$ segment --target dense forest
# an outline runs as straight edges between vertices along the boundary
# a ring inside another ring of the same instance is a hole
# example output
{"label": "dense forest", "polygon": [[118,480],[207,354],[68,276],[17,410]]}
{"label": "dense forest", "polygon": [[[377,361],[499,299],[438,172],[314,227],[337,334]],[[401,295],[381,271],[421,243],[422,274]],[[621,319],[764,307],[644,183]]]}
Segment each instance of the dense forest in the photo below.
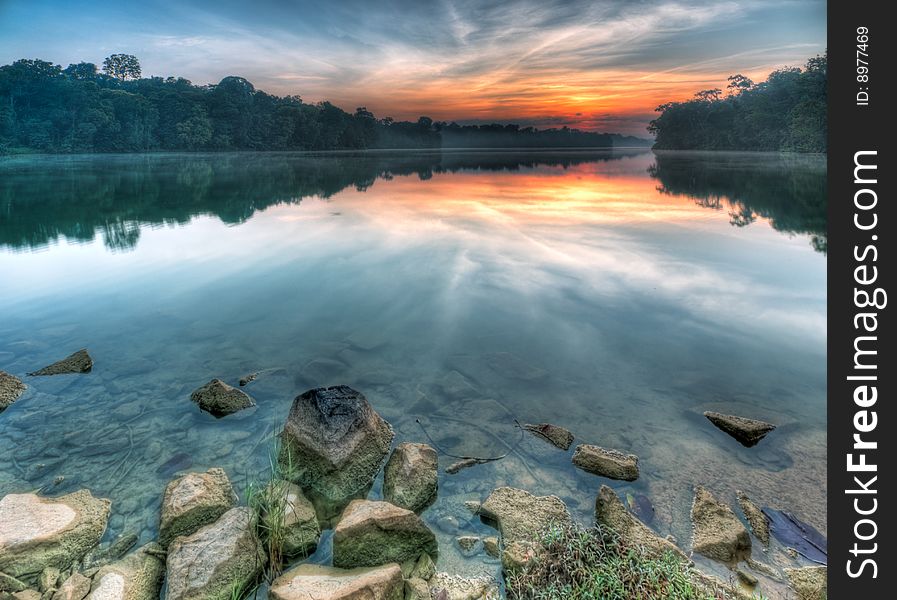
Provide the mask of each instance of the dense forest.
{"label": "dense forest", "polygon": [[656,136],[655,149],[746,150],[812,152],[823,153],[827,151],[827,55],[812,57],[803,68],[785,68],[772,72],[764,82],[756,83],[741,74],[730,76],[726,95],[719,89],[699,91],[691,101],[666,103],[655,109],[662,114],[650,123],[648,130]]}
{"label": "dense forest", "polygon": [[313,104],[304,103],[299,96],[278,97],[257,89],[245,78],[230,76],[213,85],[196,85],[183,78],[142,77],[138,59],[132,55],[116,54],[107,58],[101,69],[91,63],[72,64],[65,68],[47,61],[23,59],[0,67],[0,153],[45,152],[49,153],[243,150],[350,150],[376,148],[499,147],[589,147],[644,146],[651,142],[638,138],[581,131],[569,128],[540,130],[514,125],[466,125],[438,122],[422,115],[415,123],[376,117],[363,106],[350,113],[326,101]]}

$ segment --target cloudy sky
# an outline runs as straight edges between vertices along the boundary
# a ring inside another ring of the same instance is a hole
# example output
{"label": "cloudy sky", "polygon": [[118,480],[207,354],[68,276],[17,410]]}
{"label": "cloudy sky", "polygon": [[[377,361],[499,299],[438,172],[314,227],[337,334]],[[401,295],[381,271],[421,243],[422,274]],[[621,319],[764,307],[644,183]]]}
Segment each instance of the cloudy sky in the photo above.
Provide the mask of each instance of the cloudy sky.
{"label": "cloudy sky", "polygon": [[145,75],[182,76],[198,84],[213,83],[228,75],[243,75],[261,89],[278,94],[297,94],[309,102],[327,99],[349,110],[362,105],[379,115],[403,119],[426,115],[438,120],[515,122],[540,126],[562,125],[642,135],[658,103],[690,97],[695,90],[725,86],[727,75],[740,72],[759,80],[776,67],[803,64],[807,58],[825,50],[825,0],[465,0],[329,0],[144,0],[140,3],[81,0],[0,0],[0,65],[21,58],[40,58],[64,65],[81,60],[100,64],[105,56],[119,51],[138,55]]}

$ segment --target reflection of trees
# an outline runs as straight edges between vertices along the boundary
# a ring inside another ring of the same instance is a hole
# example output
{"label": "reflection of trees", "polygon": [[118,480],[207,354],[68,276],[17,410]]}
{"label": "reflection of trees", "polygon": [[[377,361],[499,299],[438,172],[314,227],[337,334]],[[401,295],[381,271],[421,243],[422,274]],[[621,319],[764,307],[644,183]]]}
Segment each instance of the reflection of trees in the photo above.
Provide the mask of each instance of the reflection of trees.
{"label": "reflection of trees", "polygon": [[742,227],[751,224],[759,217],[768,219],[775,229],[787,233],[810,235],[813,247],[820,252],[827,252],[827,177],[824,157],[771,154],[700,153],[656,152],[656,161],[647,171],[660,182],[658,189],[661,193],[689,196],[700,206],[719,210],[725,208],[729,211],[730,221],[734,226]]}
{"label": "reflection of trees", "polygon": [[297,154],[246,154],[41,157],[12,158],[0,163],[0,244],[16,248],[36,248],[63,238],[89,242],[100,232],[107,247],[124,251],[136,246],[142,225],[184,224],[197,215],[214,215],[230,225],[247,221],[255,212],[279,203],[298,203],[308,196],[329,197],[350,186],[364,191],[378,179],[414,175],[425,181],[435,173],[468,170],[513,170],[540,165],[561,166],[621,158],[634,152],[575,152],[551,151],[544,153],[399,153],[379,152],[331,155]]}

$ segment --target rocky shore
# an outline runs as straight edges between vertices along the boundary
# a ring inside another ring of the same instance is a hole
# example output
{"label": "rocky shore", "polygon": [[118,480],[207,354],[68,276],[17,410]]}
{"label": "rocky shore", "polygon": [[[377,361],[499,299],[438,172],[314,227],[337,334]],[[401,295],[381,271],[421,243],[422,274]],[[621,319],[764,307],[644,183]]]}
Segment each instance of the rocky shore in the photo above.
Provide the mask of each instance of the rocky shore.
{"label": "rocky shore", "polygon": [[[311,389],[296,397],[281,432],[275,468],[249,499],[241,501],[224,469],[180,473],[161,491],[157,539],[136,548],[137,536],[102,542],[115,506],[86,489],[54,498],[35,493],[11,493],[0,498],[0,600],[157,600],[236,600],[265,589],[269,598],[279,600],[483,600],[526,596],[509,587],[509,576],[525,571],[545,559],[544,533],[550,529],[578,527],[565,502],[557,496],[505,486],[466,504],[471,513],[496,530],[496,536],[483,536],[457,529],[454,545],[462,555],[500,562],[502,576],[465,577],[438,570],[440,549],[437,536],[420,516],[437,498],[440,479],[449,476],[459,457],[444,455],[426,440],[397,440],[392,426],[372,407],[363,394],[347,386]],[[788,585],[799,600],[825,599],[825,566],[809,566],[799,543],[787,548],[766,513],[741,491],[733,502],[715,494],[712,481],[695,482],[691,515],[693,538],[681,541],[659,535],[643,519],[647,513],[633,497],[621,496],[607,483],[637,480],[643,465],[633,453],[582,442],[569,457],[574,466],[595,477],[594,526],[645,552],[688,565],[696,587],[729,598],[750,598],[765,593],[764,581]],[[191,396],[201,408],[221,418],[255,406],[252,398],[238,389],[214,379]],[[756,445],[775,428],[772,424],[714,412],[707,419],[746,447]],[[520,427],[567,453],[575,434],[559,426],[542,423]],[[93,362],[84,350],[31,374],[35,376],[89,372]],[[0,371],[0,412],[26,389],[19,379]],[[332,549],[327,566],[303,562],[326,537]],[[373,481],[383,472],[382,492],[371,494]],[[462,457],[474,466],[497,457]]]}

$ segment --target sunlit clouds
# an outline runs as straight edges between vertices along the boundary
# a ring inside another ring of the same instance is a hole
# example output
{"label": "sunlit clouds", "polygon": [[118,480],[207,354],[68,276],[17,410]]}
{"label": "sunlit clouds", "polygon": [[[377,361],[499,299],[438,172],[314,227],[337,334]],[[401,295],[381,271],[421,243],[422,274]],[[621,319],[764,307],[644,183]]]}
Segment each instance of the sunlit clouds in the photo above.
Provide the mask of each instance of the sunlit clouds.
{"label": "sunlit clouds", "polygon": [[406,119],[425,114],[439,120],[466,122],[510,121],[543,127],[564,126],[641,135],[656,106],[664,101],[688,98],[695,90],[725,86],[727,75],[739,72],[758,80],[780,66],[800,64],[825,48],[825,3],[820,0],[753,1],[598,1],[522,0],[498,2],[378,2],[259,1],[250,4],[231,0],[180,2],[158,0],[130,6],[102,2],[34,3],[18,6],[0,2],[0,62],[38,56],[64,65],[82,60],[100,63],[107,53],[122,51],[139,55],[146,75],[179,75],[198,83],[213,83],[230,74],[246,77],[262,89],[279,94],[297,94],[311,102],[327,99],[348,110],[364,105],[378,115]]}

